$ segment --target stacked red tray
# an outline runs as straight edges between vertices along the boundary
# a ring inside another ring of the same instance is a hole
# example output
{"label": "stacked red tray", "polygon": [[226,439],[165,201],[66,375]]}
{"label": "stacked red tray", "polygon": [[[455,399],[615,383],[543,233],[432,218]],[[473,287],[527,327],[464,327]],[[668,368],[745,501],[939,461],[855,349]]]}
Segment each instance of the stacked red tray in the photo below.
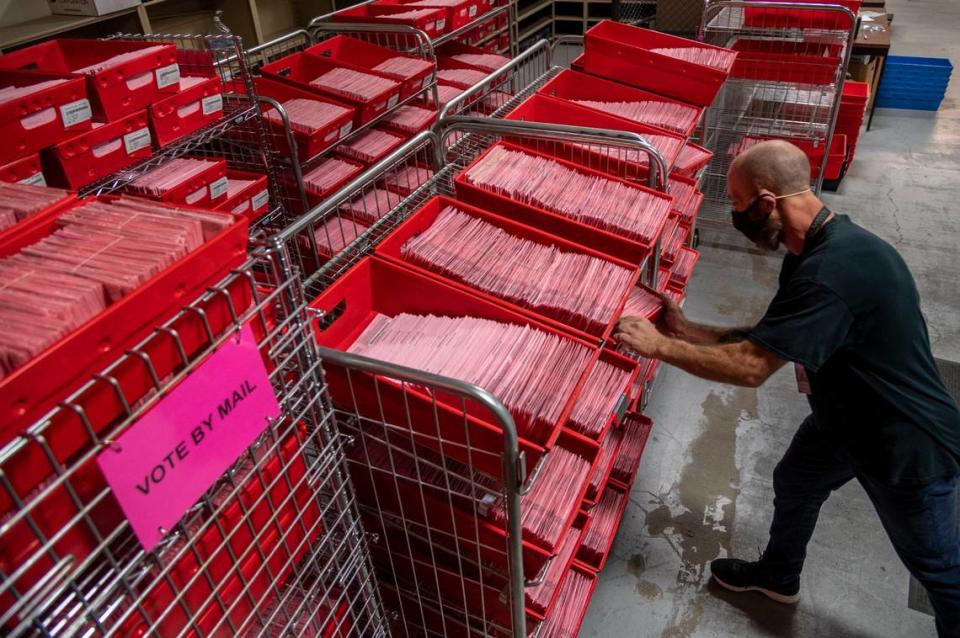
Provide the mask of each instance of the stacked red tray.
{"label": "stacked red tray", "polygon": [[582,65],[586,72],[659,93],[699,106],[709,106],[730,73],[737,56],[737,52],[678,37],[605,19],[587,31]]}
{"label": "stacked red tray", "polygon": [[226,169],[227,189],[226,198],[214,209],[242,216],[253,221],[269,211],[270,198],[266,175],[230,169]]}
{"label": "stacked red tray", "polygon": [[443,7],[419,7],[396,4],[365,3],[339,11],[332,16],[334,20],[344,22],[359,22],[401,24],[414,27],[422,31],[431,38],[435,38],[447,32],[450,28],[447,21],[447,9]]}
{"label": "stacked red tray", "polygon": [[44,73],[67,74],[86,78],[88,95],[96,117],[108,121],[112,121],[143,109],[165,95],[179,92],[180,75],[175,45],[142,41],[120,40],[56,39],[0,56],[0,69],[17,70],[29,69]]}
{"label": "stacked red tray", "polygon": [[303,91],[320,95],[335,102],[349,105],[355,109],[355,125],[360,126],[381,115],[396,105],[400,99],[402,83],[392,79],[386,74],[361,68],[342,62],[304,52],[300,52],[285,57],[262,67],[261,72],[265,77],[291,86]]}
{"label": "stacked red tray", "polygon": [[180,92],[152,103],[149,109],[151,130],[157,147],[164,147],[222,118],[224,110],[223,89],[219,76],[182,76],[180,80]]}
{"label": "stacked red tray", "polygon": [[842,63],[842,45],[817,42],[786,42],[757,39],[738,39],[731,47],[738,55],[731,74],[734,77],[755,80],[761,80],[800,84],[813,84],[820,85],[831,84],[837,80],[835,76]]}
{"label": "stacked red tray", "polygon": [[852,164],[860,134],[869,97],[870,86],[865,82],[859,82],[848,80],[844,83],[834,135],[841,134],[846,136],[847,144],[847,165]]}
{"label": "stacked red tray", "polygon": [[335,36],[304,50],[308,54],[325,58],[347,66],[374,72],[403,83],[400,98],[404,99],[418,92],[428,85],[435,66],[429,61],[346,36]]}
{"label": "stacked red tray", "polygon": [[0,148],[0,164],[6,164],[17,159],[22,158],[79,133],[90,130],[92,123],[92,112],[85,80],[81,77],[64,74],[47,74],[16,71],[0,71],[0,136],[5,142]]}

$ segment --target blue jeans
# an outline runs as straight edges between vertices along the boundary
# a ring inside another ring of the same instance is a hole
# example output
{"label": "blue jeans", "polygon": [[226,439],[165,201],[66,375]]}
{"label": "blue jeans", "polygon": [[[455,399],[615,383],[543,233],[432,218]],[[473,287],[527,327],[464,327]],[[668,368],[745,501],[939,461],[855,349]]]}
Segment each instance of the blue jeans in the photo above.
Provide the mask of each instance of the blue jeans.
{"label": "blue jeans", "polygon": [[832,492],[856,477],[871,499],[882,523],[900,558],[911,573],[926,589],[935,611],[938,634],[942,637],[960,637],[960,540],[957,529],[957,511],[956,478],[915,486],[893,486],[876,481],[857,472],[835,452],[835,445],[816,427],[812,415],[802,423],[783,458],[774,470],[775,509],[768,545],[761,560],[775,578],[786,585],[796,583],[799,579],[806,553],[806,547],[815,528],[821,506]]}

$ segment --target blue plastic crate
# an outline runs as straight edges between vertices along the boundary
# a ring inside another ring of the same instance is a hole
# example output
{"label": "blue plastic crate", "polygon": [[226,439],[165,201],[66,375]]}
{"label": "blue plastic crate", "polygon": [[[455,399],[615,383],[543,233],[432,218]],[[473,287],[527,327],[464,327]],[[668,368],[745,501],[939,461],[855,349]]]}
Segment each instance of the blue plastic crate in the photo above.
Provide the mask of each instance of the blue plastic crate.
{"label": "blue plastic crate", "polygon": [[941,58],[935,58],[900,56],[887,56],[883,77],[876,99],[876,106],[883,108],[894,108],[924,110],[937,110],[945,94],[953,67],[949,60]]}

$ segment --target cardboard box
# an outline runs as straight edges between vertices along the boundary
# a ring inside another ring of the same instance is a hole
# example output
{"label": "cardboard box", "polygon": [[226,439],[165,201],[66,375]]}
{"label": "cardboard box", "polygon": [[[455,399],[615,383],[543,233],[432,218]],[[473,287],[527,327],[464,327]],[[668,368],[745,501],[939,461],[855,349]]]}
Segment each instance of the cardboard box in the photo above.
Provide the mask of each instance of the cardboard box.
{"label": "cardboard box", "polygon": [[871,90],[873,87],[873,83],[878,61],[878,58],[870,56],[858,56],[859,60],[851,59],[848,66],[848,73],[851,79],[862,82],[866,82],[871,85]]}
{"label": "cardboard box", "polygon": [[47,0],[52,14],[90,16],[101,16],[127,9],[137,7],[142,0]]}

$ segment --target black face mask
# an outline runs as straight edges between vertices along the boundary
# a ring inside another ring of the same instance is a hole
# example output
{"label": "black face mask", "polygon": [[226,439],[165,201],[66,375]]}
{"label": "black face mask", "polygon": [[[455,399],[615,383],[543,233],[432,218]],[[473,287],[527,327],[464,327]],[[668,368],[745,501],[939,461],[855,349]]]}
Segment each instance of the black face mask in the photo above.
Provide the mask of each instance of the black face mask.
{"label": "black face mask", "polygon": [[[770,216],[770,213],[762,214],[757,208],[761,198],[759,195],[746,209],[739,211],[735,209],[731,210],[731,214],[733,226],[752,242],[756,243]],[[757,215],[761,215],[760,219],[756,221],[753,220]]]}

